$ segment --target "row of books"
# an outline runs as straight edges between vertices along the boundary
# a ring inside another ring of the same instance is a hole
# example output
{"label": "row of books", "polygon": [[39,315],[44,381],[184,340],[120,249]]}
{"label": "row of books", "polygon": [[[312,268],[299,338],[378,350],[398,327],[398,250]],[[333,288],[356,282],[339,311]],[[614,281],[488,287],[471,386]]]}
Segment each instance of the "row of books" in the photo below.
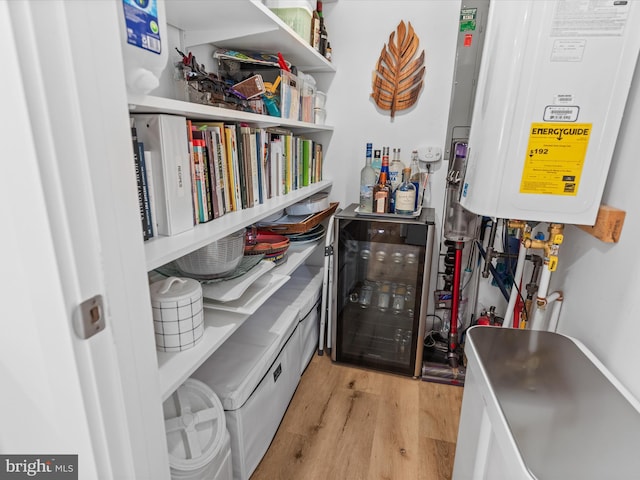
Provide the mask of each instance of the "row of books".
{"label": "row of books", "polygon": [[253,207],[270,199],[322,180],[322,145],[281,128],[258,128],[240,123],[210,122],[193,121],[181,116],[158,114],[132,114],[132,132],[142,227],[145,240],[157,235],[175,235],[230,212]]}

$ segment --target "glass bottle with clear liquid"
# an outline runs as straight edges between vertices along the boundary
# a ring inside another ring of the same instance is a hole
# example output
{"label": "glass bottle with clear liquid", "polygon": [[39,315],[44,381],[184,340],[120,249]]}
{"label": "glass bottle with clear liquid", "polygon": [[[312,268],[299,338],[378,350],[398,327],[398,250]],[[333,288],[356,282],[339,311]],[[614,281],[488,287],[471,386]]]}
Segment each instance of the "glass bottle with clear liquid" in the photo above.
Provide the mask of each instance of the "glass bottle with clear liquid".
{"label": "glass bottle with clear liquid", "polygon": [[410,176],[410,182],[415,186],[416,190],[416,195],[414,211],[418,210],[419,199],[423,198],[423,195],[421,193],[422,173],[420,169],[418,158],[418,154],[417,150],[413,150],[411,155],[410,168],[411,173]]}
{"label": "glass bottle with clear liquid", "polygon": [[375,171],[372,167],[372,143],[366,143],[366,149],[365,166],[361,169],[360,176],[360,191],[359,212],[370,213],[373,211],[373,189],[377,182],[377,177]]}
{"label": "glass bottle with clear liquid", "polygon": [[405,167],[404,163],[400,159],[400,148],[396,148],[398,149],[393,149],[393,156],[391,161],[389,165],[389,176],[392,186],[393,192],[402,182],[402,172]]}
{"label": "glass bottle with clear liquid", "polygon": [[401,214],[408,215],[412,214],[415,210],[416,189],[413,183],[410,182],[411,170],[410,166],[403,169],[402,182],[394,192],[395,202],[395,214]]}

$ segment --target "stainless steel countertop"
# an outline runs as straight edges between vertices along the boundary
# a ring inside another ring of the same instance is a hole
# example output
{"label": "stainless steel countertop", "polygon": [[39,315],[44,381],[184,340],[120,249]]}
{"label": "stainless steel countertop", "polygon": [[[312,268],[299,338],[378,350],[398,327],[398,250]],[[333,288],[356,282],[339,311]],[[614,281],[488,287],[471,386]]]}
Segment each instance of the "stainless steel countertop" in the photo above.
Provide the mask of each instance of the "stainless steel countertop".
{"label": "stainless steel countertop", "polygon": [[504,328],[479,327],[468,330],[467,354],[477,357],[497,400],[526,466],[535,478],[570,480],[600,479],[640,480],[640,414],[573,341],[567,337],[556,333]]}

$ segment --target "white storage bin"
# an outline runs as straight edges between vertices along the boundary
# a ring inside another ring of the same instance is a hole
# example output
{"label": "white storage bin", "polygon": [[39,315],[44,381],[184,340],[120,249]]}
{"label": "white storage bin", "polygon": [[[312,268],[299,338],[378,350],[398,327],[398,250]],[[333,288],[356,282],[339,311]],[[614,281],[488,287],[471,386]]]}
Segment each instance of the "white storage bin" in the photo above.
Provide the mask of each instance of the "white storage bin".
{"label": "white storage bin", "polygon": [[319,329],[319,311],[321,303],[323,276],[323,271],[321,267],[303,265],[296,270],[284,288],[280,289],[270,301],[283,305],[289,305],[298,309],[299,334],[300,348],[300,374],[302,374],[316,351],[318,345]]}
{"label": "white storage bin", "polygon": [[225,410],[227,425],[231,438],[232,461],[234,479],[248,479],[266,452],[274,436],[300,379],[300,345],[298,337],[298,309],[290,306],[284,307],[271,299],[263,305],[259,311],[248,319],[193,375],[213,389],[220,399]]}

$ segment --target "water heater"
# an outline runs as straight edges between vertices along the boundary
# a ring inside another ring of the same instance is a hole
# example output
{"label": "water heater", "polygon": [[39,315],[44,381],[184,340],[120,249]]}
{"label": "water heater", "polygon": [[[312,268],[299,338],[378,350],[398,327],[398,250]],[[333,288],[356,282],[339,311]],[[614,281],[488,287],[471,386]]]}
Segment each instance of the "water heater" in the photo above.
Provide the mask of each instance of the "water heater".
{"label": "water heater", "polygon": [[460,201],[463,207],[475,213],[492,217],[575,224],[593,224],[597,214],[640,47],[640,3],[621,0],[498,0],[491,3],[468,145],[469,152]]}

